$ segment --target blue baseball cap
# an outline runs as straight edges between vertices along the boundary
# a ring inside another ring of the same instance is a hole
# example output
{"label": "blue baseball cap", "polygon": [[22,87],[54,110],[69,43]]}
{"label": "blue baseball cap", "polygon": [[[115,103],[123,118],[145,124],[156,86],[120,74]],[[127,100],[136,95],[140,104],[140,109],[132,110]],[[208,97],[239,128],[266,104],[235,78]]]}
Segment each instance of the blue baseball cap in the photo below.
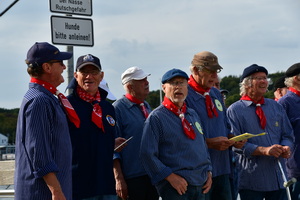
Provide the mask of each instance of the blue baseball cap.
{"label": "blue baseball cap", "polygon": [[26,62],[29,65],[36,66],[41,65],[46,62],[53,60],[66,60],[70,59],[73,55],[72,53],[66,52],[60,52],[59,49],[52,45],[46,42],[37,42],[28,50]]}
{"label": "blue baseball cap", "polygon": [[187,74],[183,71],[179,69],[174,69],[176,68],[172,69],[168,71],[163,75],[162,80],[162,84],[163,84],[175,77],[182,77],[188,80],[189,78]]}
{"label": "blue baseball cap", "polygon": [[76,69],[76,71],[78,71],[83,67],[87,65],[92,65],[96,67],[101,71],[102,67],[101,69],[100,59],[97,57],[91,54],[87,54],[87,55],[80,56],[77,60]]}
{"label": "blue baseball cap", "polygon": [[268,73],[267,69],[261,66],[259,66],[256,64],[252,64],[252,65],[244,69],[243,73],[240,79],[241,83],[243,80],[243,79],[253,74],[258,72],[262,72],[266,73],[267,76],[268,74]]}

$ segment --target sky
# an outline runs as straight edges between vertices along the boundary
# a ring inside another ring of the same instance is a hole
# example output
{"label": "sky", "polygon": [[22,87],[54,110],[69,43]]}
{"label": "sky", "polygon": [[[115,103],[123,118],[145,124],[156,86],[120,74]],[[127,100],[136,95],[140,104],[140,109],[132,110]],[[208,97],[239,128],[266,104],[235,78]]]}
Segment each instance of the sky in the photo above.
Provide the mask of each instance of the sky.
{"label": "sky", "polygon": [[[100,58],[105,80],[106,80],[112,93],[119,99],[125,93],[119,76],[129,67],[136,66],[151,74],[148,78],[150,85],[150,90],[158,90],[161,86],[160,79],[165,72],[173,68],[179,68],[189,74],[189,66],[195,53],[208,50],[218,56],[219,64],[224,68],[218,76],[241,75],[244,68],[254,63],[266,67],[270,73],[280,72],[284,71],[294,63],[300,62],[300,0],[211,0],[153,0],[149,1],[141,0],[92,0],[93,16],[72,16],[93,19],[94,41],[94,47],[73,46],[73,59],[75,64],[78,57],[90,53]],[[28,49],[36,42],[47,42],[52,43],[50,19],[51,15],[65,16],[65,14],[51,13],[48,0],[20,0],[6,13],[0,17],[0,69],[0,108],[19,108],[23,97],[28,89],[29,75],[27,74],[25,61]],[[68,81],[66,70],[63,74],[66,81],[57,88],[64,92]],[[0,0],[0,13],[5,8],[7,0]],[[62,51],[66,51],[66,46],[53,44]]]}

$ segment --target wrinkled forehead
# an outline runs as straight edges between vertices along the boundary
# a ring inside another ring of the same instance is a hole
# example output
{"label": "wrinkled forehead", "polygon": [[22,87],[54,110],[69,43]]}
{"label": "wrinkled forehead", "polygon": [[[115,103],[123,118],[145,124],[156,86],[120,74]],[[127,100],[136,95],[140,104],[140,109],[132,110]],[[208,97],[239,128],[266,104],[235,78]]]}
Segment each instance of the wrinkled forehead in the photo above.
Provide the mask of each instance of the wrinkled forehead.
{"label": "wrinkled forehead", "polygon": [[264,72],[258,72],[254,73],[251,75],[249,76],[254,77],[267,77],[267,74]]}

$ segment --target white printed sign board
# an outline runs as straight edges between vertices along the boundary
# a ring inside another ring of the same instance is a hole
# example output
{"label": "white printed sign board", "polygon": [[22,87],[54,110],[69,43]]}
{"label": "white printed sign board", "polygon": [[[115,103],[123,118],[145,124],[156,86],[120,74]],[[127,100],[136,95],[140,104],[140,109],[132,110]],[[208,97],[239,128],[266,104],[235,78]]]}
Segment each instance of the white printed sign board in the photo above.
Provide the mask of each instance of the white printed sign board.
{"label": "white printed sign board", "polygon": [[82,18],[67,17],[55,16],[51,16],[51,23],[52,43],[55,44],[67,45],[80,46],[93,46],[94,44],[93,27],[93,23],[92,19]]}
{"label": "white printed sign board", "polygon": [[91,16],[92,14],[92,0],[50,0],[50,10],[51,12],[62,13],[73,15],[82,15]]}

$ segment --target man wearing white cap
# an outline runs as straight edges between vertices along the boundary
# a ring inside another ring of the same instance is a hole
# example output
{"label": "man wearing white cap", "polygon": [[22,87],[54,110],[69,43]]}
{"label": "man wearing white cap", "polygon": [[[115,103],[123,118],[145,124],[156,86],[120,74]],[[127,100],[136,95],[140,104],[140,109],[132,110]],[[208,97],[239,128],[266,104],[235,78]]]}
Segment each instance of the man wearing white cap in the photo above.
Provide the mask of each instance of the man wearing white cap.
{"label": "man wearing white cap", "polygon": [[148,116],[151,110],[150,106],[145,100],[149,92],[149,83],[147,78],[150,74],[146,73],[141,69],[137,67],[129,67],[121,76],[122,83],[126,92],[125,96],[113,103],[114,108],[115,107],[117,123],[116,124],[117,136],[125,138],[132,138],[126,147],[115,158],[115,170],[114,168],[116,183],[116,190],[119,197],[123,199],[134,200],[157,200],[158,196],[155,187],[151,184],[150,180],[141,164],[139,157],[140,145],[143,129],[144,122]]}

